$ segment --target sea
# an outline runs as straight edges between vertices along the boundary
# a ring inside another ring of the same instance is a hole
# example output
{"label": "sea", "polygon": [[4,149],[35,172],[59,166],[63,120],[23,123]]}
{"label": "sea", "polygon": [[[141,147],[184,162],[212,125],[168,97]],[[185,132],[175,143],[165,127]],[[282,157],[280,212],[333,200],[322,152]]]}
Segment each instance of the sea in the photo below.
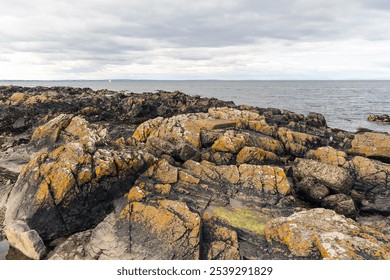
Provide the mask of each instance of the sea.
{"label": "sea", "polygon": [[307,115],[310,112],[316,112],[325,116],[328,126],[353,132],[359,128],[363,128],[390,133],[390,125],[368,122],[366,117],[370,114],[390,114],[390,80],[361,80],[355,81],[351,80],[345,81],[324,80],[318,81],[293,81],[289,80],[277,81],[268,81],[249,80],[242,81],[230,80],[113,80],[63,80],[59,81],[0,81],[0,85],[16,85],[29,87],[42,86],[68,86],[85,88],[86,87],[96,90],[103,89],[140,93],[145,92],[154,92],[159,90],[172,91],[179,91],[192,95],[199,95],[203,97],[212,97],[233,102],[238,105],[245,104],[264,108],[273,107]]}

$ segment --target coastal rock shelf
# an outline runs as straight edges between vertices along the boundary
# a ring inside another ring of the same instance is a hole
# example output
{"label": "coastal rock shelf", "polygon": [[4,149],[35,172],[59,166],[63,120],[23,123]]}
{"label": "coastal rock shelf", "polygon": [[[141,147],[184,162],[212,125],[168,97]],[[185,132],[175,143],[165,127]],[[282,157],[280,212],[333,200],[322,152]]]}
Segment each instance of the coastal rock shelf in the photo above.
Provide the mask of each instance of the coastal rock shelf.
{"label": "coastal rock shelf", "polygon": [[179,92],[134,93],[60,87],[47,88],[41,87],[31,88],[0,86],[0,257],[8,259],[22,258],[41,259],[366,259],[390,259],[390,134],[367,131],[355,133],[329,128],[323,115],[311,113],[306,116],[285,110],[236,105],[231,102],[189,95]]}
{"label": "coastal rock shelf", "polygon": [[377,122],[385,124],[390,124],[390,116],[386,114],[380,115],[370,114],[367,118],[367,120],[373,122]]}

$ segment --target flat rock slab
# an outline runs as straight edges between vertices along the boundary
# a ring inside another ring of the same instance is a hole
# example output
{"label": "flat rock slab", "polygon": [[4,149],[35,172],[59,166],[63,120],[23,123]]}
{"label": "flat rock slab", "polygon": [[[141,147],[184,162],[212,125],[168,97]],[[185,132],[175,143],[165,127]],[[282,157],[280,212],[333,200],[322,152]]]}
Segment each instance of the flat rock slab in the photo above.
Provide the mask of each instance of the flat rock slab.
{"label": "flat rock slab", "polygon": [[199,121],[194,121],[194,124],[198,126],[199,128],[208,130],[219,129],[234,127],[236,127],[237,123],[238,122],[233,121],[223,120],[197,120]]}
{"label": "flat rock slab", "polygon": [[354,139],[351,143],[352,147],[347,151],[351,154],[356,155],[362,155],[367,157],[376,158],[380,159],[386,162],[390,162],[390,135],[386,134],[378,133],[367,132],[365,133],[356,135]]}

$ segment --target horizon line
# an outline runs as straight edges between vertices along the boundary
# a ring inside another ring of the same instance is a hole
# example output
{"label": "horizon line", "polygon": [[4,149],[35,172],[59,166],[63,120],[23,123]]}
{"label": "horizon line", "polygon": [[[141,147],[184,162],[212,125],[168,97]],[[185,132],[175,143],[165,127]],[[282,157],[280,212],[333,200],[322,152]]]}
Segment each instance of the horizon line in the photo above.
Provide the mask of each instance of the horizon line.
{"label": "horizon line", "polygon": [[71,81],[78,82],[83,82],[83,81],[87,82],[96,81],[102,82],[125,81],[390,81],[390,77],[389,79],[380,78],[376,79],[139,79],[117,78],[111,79],[0,79],[0,82],[67,82]]}

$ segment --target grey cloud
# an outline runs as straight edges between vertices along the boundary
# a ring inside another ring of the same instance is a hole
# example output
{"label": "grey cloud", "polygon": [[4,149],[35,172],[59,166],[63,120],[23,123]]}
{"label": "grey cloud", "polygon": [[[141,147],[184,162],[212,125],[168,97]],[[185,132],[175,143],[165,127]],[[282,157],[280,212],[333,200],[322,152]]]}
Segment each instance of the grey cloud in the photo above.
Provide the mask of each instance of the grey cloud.
{"label": "grey cloud", "polygon": [[57,1],[47,0],[3,0],[0,6],[0,50],[4,53],[30,53],[39,56],[44,62],[81,60],[90,63],[88,67],[73,67],[74,71],[86,72],[109,64],[118,65],[129,65],[133,64],[150,65],[162,58],[191,62],[214,61],[220,56],[219,63],[236,63],[238,68],[246,66],[240,64],[239,59],[227,58],[228,53],[219,50],[228,47],[241,47],[243,53],[250,46],[258,46],[266,42],[279,41],[286,45],[301,42],[310,42],[346,40],[353,38],[372,40],[390,40],[389,20],[390,16],[390,2],[385,0],[327,0],[298,0],[294,1],[282,0],[243,0],[239,1],[227,0],[170,1],[140,0],[61,0]]}

